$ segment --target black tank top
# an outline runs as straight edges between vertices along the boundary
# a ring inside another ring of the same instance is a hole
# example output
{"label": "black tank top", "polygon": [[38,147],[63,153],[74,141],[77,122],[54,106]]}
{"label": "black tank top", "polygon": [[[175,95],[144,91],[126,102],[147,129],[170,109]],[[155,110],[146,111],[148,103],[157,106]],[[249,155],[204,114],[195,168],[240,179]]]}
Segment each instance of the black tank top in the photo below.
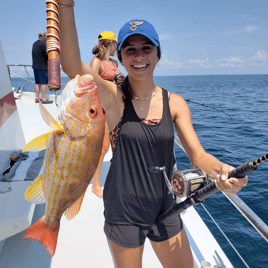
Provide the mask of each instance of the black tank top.
{"label": "black tank top", "polygon": [[148,226],[154,224],[156,219],[159,215],[167,210],[174,204],[174,200],[171,194],[168,194],[168,189],[162,172],[156,173],[149,173],[147,169],[153,166],[166,167],[167,176],[171,180],[173,167],[175,163],[174,152],[174,135],[173,126],[170,113],[168,96],[168,92],[162,88],[163,100],[163,113],[162,118],[159,123],[152,125],[144,123],[137,115],[131,101],[125,105],[117,142],[104,188],[104,210],[105,220],[111,223],[122,224],[136,224],[144,226]]}

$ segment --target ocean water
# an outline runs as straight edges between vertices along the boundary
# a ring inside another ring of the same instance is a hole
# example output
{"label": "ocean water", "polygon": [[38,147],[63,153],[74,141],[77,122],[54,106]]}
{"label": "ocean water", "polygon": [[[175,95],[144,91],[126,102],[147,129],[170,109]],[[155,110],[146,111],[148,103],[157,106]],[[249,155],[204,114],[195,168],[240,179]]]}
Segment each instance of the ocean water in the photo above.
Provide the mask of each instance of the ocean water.
{"label": "ocean water", "polygon": [[[193,126],[205,150],[224,162],[236,167],[249,160],[254,160],[268,153],[268,75],[214,75],[210,76],[173,76],[155,77],[155,83],[160,86],[189,100],[212,107],[210,108],[188,102],[192,117]],[[222,193],[218,193],[206,199],[204,205],[209,212],[246,262],[250,268],[261,268],[268,267],[268,243],[236,209],[225,197]],[[268,226],[268,161],[259,166],[257,170],[249,175],[249,183],[237,194]],[[197,210],[235,267],[246,267],[201,206],[197,205]],[[190,163],[186,155],[179,147],[175,146],[177,164],[179,170],[190,169]],[[26,91],[34,91],[30,82],[20,78],[11,78],[12,87],[25,86]],[[70,79],[62,77],[62,84],[66,84]]]}

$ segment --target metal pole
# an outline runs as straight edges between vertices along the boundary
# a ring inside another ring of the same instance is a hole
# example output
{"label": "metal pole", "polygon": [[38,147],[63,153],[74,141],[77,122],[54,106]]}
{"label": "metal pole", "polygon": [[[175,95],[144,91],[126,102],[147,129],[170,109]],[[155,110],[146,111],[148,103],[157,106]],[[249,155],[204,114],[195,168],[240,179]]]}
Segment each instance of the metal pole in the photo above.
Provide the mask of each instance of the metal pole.
{"label": "metal pole", "polygon": [[35,87],[33,83],[27,70],[27,68],[24,64],[24,68],[32,85],[35,90]]}

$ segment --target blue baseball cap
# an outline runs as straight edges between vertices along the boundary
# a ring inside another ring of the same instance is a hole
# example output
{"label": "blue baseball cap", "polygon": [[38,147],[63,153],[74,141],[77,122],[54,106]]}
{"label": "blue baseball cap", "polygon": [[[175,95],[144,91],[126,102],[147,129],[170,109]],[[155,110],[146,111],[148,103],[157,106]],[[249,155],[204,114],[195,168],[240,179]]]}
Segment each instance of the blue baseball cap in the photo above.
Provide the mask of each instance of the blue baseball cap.
{"label": "blue baseball cap", "polygon": [[128,22],[121,28],[119,32],[118,39],[117,47],[119,51],[120,51],[126,39],[130,36],[138,34],[142,35],[148,38],[155,46],[159,46],[160,44],[158,35],[153,25],[148,22],[144,20],[133,20]]}

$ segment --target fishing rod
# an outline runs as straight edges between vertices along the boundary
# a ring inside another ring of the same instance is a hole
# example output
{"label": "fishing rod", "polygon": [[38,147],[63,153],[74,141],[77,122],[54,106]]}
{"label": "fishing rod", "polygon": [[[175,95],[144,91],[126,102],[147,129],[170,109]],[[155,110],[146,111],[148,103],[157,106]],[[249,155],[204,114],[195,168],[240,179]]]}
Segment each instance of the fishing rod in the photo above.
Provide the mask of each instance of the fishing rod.
{"label": "fishing rod", "polygon": [[[185,200],[177,204],[177,203],[170,209],[164,213],[159,216],[156,221],[158,223],[162,223],[165,218],[175,213],[179,214],[180,213],[190,207],[204,202],[204,199],[216,193],[218,190],[214,182],[208,184],[207,176],[204,171],[200,168],[193,169],[182,171],[174,170],[172,176],[172,185],[166,176],[165,167],[160,167],[154,166],[147,169],[151,173],[163,172],[165,180],[167,184],[169,191],[173,196],[176,195],[180,197],[186,197]],[[268,153],[260,158],[254,161],[250,161],[246,162],[238,167],[229,172],[228,177],[242,178],[256,170],[259,165],[267,161],[268,161]]]}
{"label": "fishing rod", "polygon": [[193,101],[189,100],[190,99],[185,99],[185,101],[196,104],[202,106],[213,109],[217,111],[221,112],[229,116],[230,116],[230,115],[221,110],[217,109],[213,107],[211,107],[207,105]]}

